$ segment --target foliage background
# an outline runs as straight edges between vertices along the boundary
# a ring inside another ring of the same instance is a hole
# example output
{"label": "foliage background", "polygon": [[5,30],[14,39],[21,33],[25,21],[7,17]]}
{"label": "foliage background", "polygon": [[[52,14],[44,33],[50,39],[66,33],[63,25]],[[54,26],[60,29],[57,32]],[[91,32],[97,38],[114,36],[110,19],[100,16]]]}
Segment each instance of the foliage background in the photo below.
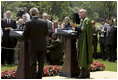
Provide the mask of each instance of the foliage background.
{"label": "foliage background", "polygon": [[49,13],[47,14],[51,15],[53,20],[61,19],[63,20],[65,16],[69,16],[72,20],[73,14],[73,13],[77,13],[79,10],[83,8],[87,10],[88,14],[88,17],[97,21],[102,18],[107,19],[113,17],[111,18],[117,19],[117,1],[1,1],[1,9],[2,17],[3,19],[3,14],[4,14],[6,10],[8,10],[12,11],[12,15],[15,20],[16,18],[16,13],[18,12],[19,8],[27,7],[28,9],[28,10],[33,7],[34,7],[38,8],[40,13],[39,12],[40,16],[41,17],[44,12]]}

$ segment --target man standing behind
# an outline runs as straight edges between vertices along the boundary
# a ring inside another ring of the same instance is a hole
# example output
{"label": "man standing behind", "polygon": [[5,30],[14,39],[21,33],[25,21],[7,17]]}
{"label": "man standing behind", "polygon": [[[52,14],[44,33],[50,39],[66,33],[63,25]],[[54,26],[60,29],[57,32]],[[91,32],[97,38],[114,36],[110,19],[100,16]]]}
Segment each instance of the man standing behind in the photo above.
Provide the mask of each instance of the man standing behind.
{"label": "man standing behind", "polygon": [[27,21],[30,21],[30,16],[27,12],[27,8],[25,6],[24,8],[24,14],[21,16],[26,16],[27,18],[26,22]]}
{"label": "man standing behind", "polygon": [[11,11],[6,11],[6,15],[7,19],[3,19],[1,22],[1,26],[3,31],[2,44],[1,44],[3,48],[2,47],[1,58],[1,62],[3,66],[5,64],[5,60],[8,64],[10,64],[14,63],[14,49],[5,49],[8,48],[14,48],[15,47],[17,43],[17,39],[9,36],[9,33],[11,28],[16,29],[17,28],[16,21],[11,19]]}
{"label": "man standing behind", "polygon": [[[50,16],[46,13],[43,13],[42,18],[42,19],[47,21],[48,28],[49,34],[50,35],[46,38],[50,38],[52,35],[53,29],[53,25],[52,21],[48,20],[48,16]],[[48,43],[49,43],[49,42],[48,41]]]}
{"label": "man standing behind", "polygon": [[69,17],[65,17],[65,21],[64,28],[68,28],[67,29],[71,28],[71,26],[69,20],[70,20]]}
{"label": "man standing behind", "polygon": [[96,27],[95,28],[95,23],[97,23],[93,20],[91,21],[92,25],[92,29],[93,33],[92,38],[93,36],[92,41],[94,50],[93,54],[93,58],[97,59],[97,41],[98,41],[97,37],[98,31]]}
{"label": "man standing behind", "polygon": [[78,32],[81,32],[81,37],[80,46],[80,50],[78,56],[79,57],[78,62],[80,69],[80,73],[79,78],[89,78],[90,76],[90,69],[89,71],[90,67],[89,67],[93,60],[92,59],[92,25],[90,20],[87,16],[86,18],[87,14],[87,11],[85,9],[81,9],[78,14],[79,14],[79,18],[80,17],[82,21],[80,27],[78,28]]}
{"label": "man standing behind", "polygon": [[[30,58],[30,62],[31,74],[31,78],[36,78],[34,79],[38,78],[40,79],[42,78],[44,63],[44,59],[46,51],[46,37],[48,34],[48,30],[47,21],[46,21],[39,19],[38,20],[39,12],[37,8],[31,8],[30,11],[30,13],[32,17],[31,21],[30,21],[26,23],[26,27],[24,32],[23,34],[25,41],[30,40],[31,47]],[[36,64],[38,61],[38,72],[36,75]]]}
{"label": "man standing behind", "polygon": [[99,33],[100,37],[99,40],[101,53],[103,60],[106,60],[107,58],[106,52],[107,54],[106,47],[106,34],[107,28],[107,24],[106,24],[104,19],[102,19],[101,22],[102,26]]}
{"label": "man standing behind", "polygon": [[109,19],[109,23],[108,28],[106,34],[106,39],[107,51],[107,55],[108,61],[112,61],[115,62],[116,58],[116,53],[117,39],[117,28],[115,27],[113,19]]}

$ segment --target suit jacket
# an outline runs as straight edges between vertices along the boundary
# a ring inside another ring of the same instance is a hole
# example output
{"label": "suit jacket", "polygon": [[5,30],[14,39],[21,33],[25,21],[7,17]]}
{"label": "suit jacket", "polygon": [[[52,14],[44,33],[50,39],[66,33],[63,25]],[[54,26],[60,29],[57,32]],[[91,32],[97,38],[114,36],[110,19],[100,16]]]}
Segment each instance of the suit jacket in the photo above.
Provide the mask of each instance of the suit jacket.
{"label": "suit jacket", "polygon": [[24,31],[23,36],[24,40],[26,41],[30,40],[31,49],[34,53],[37,52],[42,51],[46,51],[46,37],[48,34],[48,30],[47,21],[46,21],[39,19],[37,18],[39,17],[32,17],[32,20],[26,23],[26,27]]}
{"label": "suit jacket", "polygon": [[[104,29],[105,32],[104,33],[104,41],[102,41],[103,39],[100,38],[102,37],[99,38],[99,42],[102,43],[102,42],[106,43],[106,35],[108,24],[104,24],[105,28]],[[102,30],[102,28],[103,26],[99,29]],[[101,33],[100,31],[99,36],[101,35]]]}
{"label": "suit jacket", "polygon": [[117,44],[117,28],[114,27],[114,24],[113,26],[109,31],[109,28],[111,27],[110,25],[107,31],[106,38],[106,44],[115,45]]}
{"label": "suit jacket", "polygon": [[47,49],[50,50],[50,56],[51,60],[54,60],[52,61],[59,59],[61,59],[63,56],[62,52],[63,54],[63,48],[61,40],[58,39],[56,40],[49,46],[47,46]]}
{"label": "suit jacket", "polygon": [[14,29],[16,29],[17,28],[16,21],[11,19],[10,22],[10,24],[7,23],[7,19],[3,19],[5,20],[1,20],[1,26],[3,31],[3,35],[2,40],[3,45],[6,44],[11,43],[11,45],[14,45],[12,47],[16,45],[17,41],[16,42],[16,38],[13,38],[9,36],[10,30],[5,30],[5,28],[10,27]]}
{"label": "suit jacket", "polygon": [[92,34],[93,38],[93,41],[97,41],[97,35],[98,31],[96,27],[94,27],[93,29],[92,27],[93,36]]}
{"label": "suit jacket", "polygon": [[53,27],[53,23],[50,21],[46,21],[48,22],[47,26],[48,24],[49,36],[50,38],[52,35]]}
{"label": "suit jacket", "polygon": [[65,22],[64,27],[64,28],[68,28],[71,27],[70,23],[66,24]]}

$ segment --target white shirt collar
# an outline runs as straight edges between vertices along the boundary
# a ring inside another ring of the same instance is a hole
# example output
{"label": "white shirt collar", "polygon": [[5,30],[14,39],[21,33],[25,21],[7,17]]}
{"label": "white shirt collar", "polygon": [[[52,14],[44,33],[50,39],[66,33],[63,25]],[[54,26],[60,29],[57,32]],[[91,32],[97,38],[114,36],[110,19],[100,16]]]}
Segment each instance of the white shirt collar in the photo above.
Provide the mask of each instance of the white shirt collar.
{"label": "white shirt collar", "polygon": [[7,20],[12,20],[10,18],[8,19],[7,17]]}

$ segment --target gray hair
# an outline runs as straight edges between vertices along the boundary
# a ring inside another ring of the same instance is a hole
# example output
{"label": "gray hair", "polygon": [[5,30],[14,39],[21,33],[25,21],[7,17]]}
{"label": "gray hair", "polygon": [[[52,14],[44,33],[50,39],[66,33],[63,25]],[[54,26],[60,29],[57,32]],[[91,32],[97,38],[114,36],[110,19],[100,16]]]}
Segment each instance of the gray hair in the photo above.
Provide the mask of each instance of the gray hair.
{"label": "gray hair", "polygon": [[7,14],[11,14],[11,11],[6,11],[6,14],[9,13]]}
{"label": "gray hair", "polygon": [[69,19],[69,17],[65,17],[65,19]]}
{"label": "gray hair", "polygon": [[39,13],[38,9],[34,7],[35,8],[31,8],[30,11],[29,11],[31,16],[35,16],[38,12]]}
{"label": "gray hair", "polygon": [[81,12],[81,11],[86,13],[88,12],[84,9],[80,9],[79,12]]}
{"label": "gray hair", "polygon": [[27,17],[26,15],[22,15],[22,19],[24,17],[28,18]]}
{"label": "gray hair", "polygon": [[47,13],[43,13],[42,17],[43,16],[48,16],[48,14]]}

